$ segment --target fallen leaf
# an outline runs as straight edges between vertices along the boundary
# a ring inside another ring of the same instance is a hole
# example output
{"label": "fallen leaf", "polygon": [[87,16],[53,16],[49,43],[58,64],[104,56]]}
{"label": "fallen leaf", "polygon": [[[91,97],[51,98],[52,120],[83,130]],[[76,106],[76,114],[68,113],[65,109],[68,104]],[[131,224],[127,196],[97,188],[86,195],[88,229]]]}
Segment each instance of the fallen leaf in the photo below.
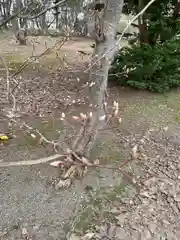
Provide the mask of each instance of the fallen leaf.
{"label": "fallen leaf", "polygon": [[70,166],[70,167],[66,172],[63,177],[65,179],[69,178],[75,174],[76,170],[76,166],[74,165]]}
{"label": "fallen leaf", "polygon": [[86,234],[80,239],[83,240],[91,240],[95,235],[95,233],[91,232],[90,232]]}
{"label": "fallen leaf", "polygon": [[162,129],[166,132],[167,130],[168,132],[169,127],[167,126]]}
{"label": "fallen leaf", "polygon": [[65,179],[67,180],[60,180],[56,186],[55,188],[57,189],[64,188],[69,188],[71,184],[71,180],[69,179]]}
{"label": "fallen leaf", "polygon": [[92,163],[95,165],[99,165],[100,163],[99,159],[97,159]]}
{"label": "fallen leaf", "polygon": [[7,135],[1,134],[0,135],[0,140],[5,141],[3,140],[8,140],[9,139]]}
{"label": "fallen leaf", "polygon": [[132,149],[132,159],[134,160],[138,158],[139,156],[138,151],[138,147],[136,144]]}
{"label": "fallen leaf", "polygon": [[175,195],[174,199],[176,202],[180,202],[180,195],[176,196]]}
{"label": "fallen leaf", "polygon": [[80,113],[80,117],[84,120],[87,118],[86,114]]}
{"label": "fallen leaf", "polygon": [[80,240],[82,239],[78,236],[74,234],[71,234],[70,238],[69,236],[67,240]]}
{"label": "fallen leaf", "polygon": [[143,146],[141,145],[139,145],[139,148],[138,148],[140,152],[141,153],[145,153],[145,150]]}
{"label": "fallen leaf", "polygon": [[116,218],[118,222],[117,221],[118,225],[122,225],[121,226],[124,224],[125,220],[127,217],[127,213],[123,213],[117,216],[114,217]]}
{"label": "fallen leaf", "polygon": [[99,119],[100,121],[104,121],[106,117],[106,115],[102,115],[104,116],[100,116]]}
{"label": "fallen leaf", "polygon": [[28,236],[28,232],[26,228],[22,228],[21,232],[23,236]]}

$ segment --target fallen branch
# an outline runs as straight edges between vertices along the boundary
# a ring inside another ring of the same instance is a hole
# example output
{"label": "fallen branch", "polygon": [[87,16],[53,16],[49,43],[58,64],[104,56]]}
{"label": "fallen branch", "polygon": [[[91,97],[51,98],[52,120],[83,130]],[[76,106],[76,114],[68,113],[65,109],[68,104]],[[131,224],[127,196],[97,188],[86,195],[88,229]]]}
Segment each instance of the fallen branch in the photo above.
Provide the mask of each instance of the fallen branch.
{"label": "fallen branch", "polygon": [[[134,180],[127,172],[123,170],[123,168],[128,162],[129,164],[130,160],[126,160],[118,167],[111,167],[104,165],[97,163],[99,164],[94,163],[94,164],[82,163],[82,161],[79,162],[79,163],[71,161],[57,161],[50,163],[51,166],[63,168],[64,167],[69,168],[64,176],[63,180],[66,181],[68,177],[69,179],[70,177],[69,175],[73,174],[72,173],[73,170],[74,172],[76,168],[89,168],[89,167],[93,168],[108,169],[116,171],[120,170],[119,171],[131,184],[135,185],[136,182]],[[67,174],[67,173],[70,169],[70,174]]]}
{"label": "fallen branch", "polygon": [[42,158],[34,160],[29,160],[14,162],[0,162],[0,168],[4,167],[8,167],[23,166],[27,166],[41,164],[49,162],[60,158],[65,157],[65,155],[60,154],[57,154],[47,157]]}

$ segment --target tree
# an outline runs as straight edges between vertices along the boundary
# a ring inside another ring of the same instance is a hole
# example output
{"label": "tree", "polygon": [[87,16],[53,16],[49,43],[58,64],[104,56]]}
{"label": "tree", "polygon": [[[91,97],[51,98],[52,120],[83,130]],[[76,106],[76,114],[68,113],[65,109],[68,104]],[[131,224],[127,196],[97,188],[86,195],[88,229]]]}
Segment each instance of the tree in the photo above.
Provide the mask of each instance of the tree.
{"label": "tree", "polygon": [[[32,20],[33,21],[38,19],[39,18],[40,19],[40,24],[45,33],[47,33],[47,29],[48,27],[46,21],[46,13],[54,7],[58,6],[66,2],[66,0],[62,0],[52,6],[53,5],[47,6],[50,3],[49,0],[46,0],[42,2],[38,0],[36,1],[28,1],[23,3],[21,0],[16,0],[13,7],[13,13],[5,19],[0,24],[0,28],[4,27],[8,23],[9,23],[11,20],[14,33],[17,38],[17,41],[21,44],[26,44],[26,24],[28,20]],[[5,0],[4,1],[8,2],[11,0]],[[19,41],[20,39],[21,37],[21,41]]]}
{"label": "tree", "polygon": [[[163,42],[170,39],[176,34],[178,29],[179,29],[179,22],[178,20],[179,16],[180,4],[178,0],[166,0],[164,1],[156,0],[147,10],[141,17],[140,15],[138,19],[139,37],[140,44],[147,43],[151,45],[155,44],[159,40]],[[124,13],[129,13],[136,14],[140,11],[146,6],[149,1],[147,0],[125,0]]]}
{"label": "tree", "polygon": [[[118,81],[122,85],[126,85],[141,89],[146,89],[157,92],[164,92],[168,91],[172,88],[180,86],[179,61],[179,33],[180,29],[179,12],[179,1],[171,0],[162,1],[155,0],[139,20],[137,27],[139,28],[139,36],[136,40],[140,41],[134,45],[132,41],[130,46],[124,47],[115,58],[110,71],[110,75],[113,79]],[[136,12],[143,8],[147,1],[145,0],[139,0],[137,1],[134,0],[130,1],[126,1],[124,11],[136,14]]]}
{"label": "tree", "polygon": [[[89,72],[89,110],[85,113],[79,114],[82,121],[82,126],[71,147],[65,145],[64,161],[69,163],[68,173],[73,171],[76,173],[80,171],[84,171],[84,167],[93,164],[92,159],[90,161],[90,156],[98,136],[99,130],[103,128],[113,117],[117,117],[118,111],[118,102],[113,103],[112,111],[109,113],[107,105],[107,89],[108,73],[110,65],[118,48],[116,41],[116,26],[119,21],[122,10],[123,0],[104,0],[100,2],[96,0],[93,4],[87,5],[87,10],[94,14],[94,39],[96,44],[93,55],[90,67],[85,71]],[[61,154],[57,154],[51,157],[34,161],[38,163],[56,159],[62,156]],[[44,9],[34,17],[38,17],[46,11]],[[62,113],[62,122],[66,115]],[[62,143],[52,144],[56,145],[62,145]],[[0,166],[5,166],[2,162]],[[30,163],[26,161],[25,165]],[[76,163],[81,163],[80,165]],[[50,8],[46,8],[46,10]],[[30,164],[32,164],[31,160]]]}
{"label": "tree", "polygon": [[118,48],[116,45],[116,33],[117,23],[120,18],[121,13],[123,5],[123,1],[113,0],[107,2],[107,6],[105,1],[101,2],[97,1],[91,5],[91,9],[95,10],[95,34],[94,38],[96,43],[96,46],[94,51],[92,63],[90,69],[90,73],[89,80],[91,85],[89,93],[90,93],[90,103],[93,107],[92,118],[87,127],[88,134],[79,142],[77,149],[85,155],[89,156],[90,152],[94,145],[98,134],[98,130],[104,123],[98,119],[106,115],[105,108],[104,104],[106,103],[108,74],[109,68],[111,63]]}
{"label": "tree", "polygon": [[[10,15],[10,10],[12,5],[12,1],[10,0],[6,1],[8,0],[3,0],[1,1],[0,2],[0,15],[2,18],[2,20],[6,20]],[[4,27],[7,29],[7,25],[5,23]]]}
{"label": "tree", "polygon": [[[13,21],[13,28],[16,38],[20,45],[26,45],[26,42],[27,32],[25,28],[25,21],[22,21],[24,20],[20,18],[18,23],[18,19],[14,18]],[[23,5],[21,0],[16,0],[16,3],[14,7],[14,12],[19,12],[22,8],[23,10]]]}

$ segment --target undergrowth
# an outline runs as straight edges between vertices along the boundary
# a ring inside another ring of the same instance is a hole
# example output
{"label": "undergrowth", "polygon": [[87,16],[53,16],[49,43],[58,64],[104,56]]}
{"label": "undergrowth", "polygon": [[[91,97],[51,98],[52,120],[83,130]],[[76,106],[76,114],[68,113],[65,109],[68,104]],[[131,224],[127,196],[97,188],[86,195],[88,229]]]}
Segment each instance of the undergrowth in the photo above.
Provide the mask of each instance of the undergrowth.
{"label": "undergrowth", "polygon": [[121,85],[134,87],[140,89],[147,89],[154,92],[166,92],[175,87],[180,86],[180,39],[174,38],[173,39],[166,41],[162,44],[161,43],[157,43],[154,45],[145,44],[141,46],[135,44],[131,46],[122,48],[116,56],[112,64],[109,74],[109,79],[117,82]]}

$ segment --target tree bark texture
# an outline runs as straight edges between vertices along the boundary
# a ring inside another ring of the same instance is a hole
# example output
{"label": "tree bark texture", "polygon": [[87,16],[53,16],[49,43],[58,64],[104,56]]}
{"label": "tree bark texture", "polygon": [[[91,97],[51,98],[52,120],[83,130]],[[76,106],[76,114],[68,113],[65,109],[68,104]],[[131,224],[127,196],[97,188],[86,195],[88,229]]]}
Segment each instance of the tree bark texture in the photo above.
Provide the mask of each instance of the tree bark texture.
{"label": "tree bark texture", "polygon": [[106,114],[104,106],[104,102],[106,102],[107,85],[108,79],[108,74],[109,68],[114,56],[118,49],[116,42],[116,31],[122,11],[123,4],[123,0],[104,0],[100,2],[104,4],[104,8],[100,12],[95,10],[95,39],[96,45],[93,56],[92,63],[92,67],[90,68],[89,79],[90,85],[94,85],[91,87],[89,87],[90,105],[93,106],[92,110],[92,118],[87,125],[86,132],[77,147],[78,151],[83,152],[84,155],[89,157],[91,151],[96,141],[98,135],[99,129],[103,127],[104,122],[98,119]]}

